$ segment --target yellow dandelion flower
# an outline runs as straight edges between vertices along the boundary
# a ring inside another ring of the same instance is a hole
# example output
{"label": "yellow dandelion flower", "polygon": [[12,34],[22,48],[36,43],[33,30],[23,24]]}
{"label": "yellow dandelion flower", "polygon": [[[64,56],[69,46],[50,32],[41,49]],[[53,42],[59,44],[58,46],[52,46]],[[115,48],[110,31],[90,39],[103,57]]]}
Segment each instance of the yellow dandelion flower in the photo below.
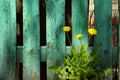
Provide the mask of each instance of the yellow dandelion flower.
{"label": "yellow dandelion flower", "polygon": [[92,35],[96,35],[97,34],[97,30],[93,28],[89,28],[88,31],[89,34]]}
{"label": "yellow dandelion flower", "polygon": [[78,39],[80,39],[82,36],[82,34],[77,34],[76,37]]}
{"label": "yellow dandelion flower", "polygon": [[72,29],[68,26],[64,26],[63,29],[64,31],[68,32]]}

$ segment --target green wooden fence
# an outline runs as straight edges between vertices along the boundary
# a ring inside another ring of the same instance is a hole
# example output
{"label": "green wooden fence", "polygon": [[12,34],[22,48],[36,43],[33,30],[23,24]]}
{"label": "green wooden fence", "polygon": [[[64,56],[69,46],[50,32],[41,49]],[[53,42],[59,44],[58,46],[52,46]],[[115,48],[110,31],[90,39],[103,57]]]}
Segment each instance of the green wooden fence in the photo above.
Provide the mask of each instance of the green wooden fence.
{"label": "green wooden fence", "polygon": [[[62,29],[65,24],[65,5],[66,1],[64,0],[46,0],[46,27],[46,37],[46,46],[40,46],[40,41],[42,37],[40,35],[40,27],[41,29],[40,21],[43,21],[40,17],[41,12],[40,11],[39,4],[40,6],[40,1],[38,0],[23,0],[23,46],[16,46],[16,0],[0,0],[0,45],[1,43],[0,50],[0,80],[16,80],[16,63],[18,62],[22,62],[23,64],[23,80],[40,80],[42,76],[40,75],[47,75],[47,80],[60,80],[56,77],[57,76],[50,71],[49,71],[48,67],[52,65],[62,65],[63,63],[64,58],[65,54],[69,54],[70,50],[70,46],[66,46],[65,39],[65,33]],[[95,0],[94,5],[95,3],[95,27],[98,31],[98,33],[95,37],[95,46],[102,45],[104,46],[100,52],[99,57],[102,59],[101,64],[101,68],[111,67],[112,69],[112,64],[117,61],[120,65],[119,55],[120,45],[120,43],[118,47],[113,47],[112,44],[112,0]],[[72,41],[76,48],[80,45],[75,45],[79,43],[79,41],[78,40],[73,37],[78,33],[82,33],[84,37],[82,40],[83,43],[88,44],[87,42],[88,38],[87,30],[88,26],[88,0],[72,0],[71,4],[72,22],[71,20],[72,26]],[[41,72],[41,62],[46,62],[46,66],[47,74],[43,73],[39,73]],[[110,80],[112,80],[112,73],[110,76]],[[120,10],[120,5],[119,6],[119,12]],[[120,35],[119,37],[119,42],[120,40]],[[120,0],[119,1],[119,5],[120,1]],[[92,49],[91,47],[90,50]]]}

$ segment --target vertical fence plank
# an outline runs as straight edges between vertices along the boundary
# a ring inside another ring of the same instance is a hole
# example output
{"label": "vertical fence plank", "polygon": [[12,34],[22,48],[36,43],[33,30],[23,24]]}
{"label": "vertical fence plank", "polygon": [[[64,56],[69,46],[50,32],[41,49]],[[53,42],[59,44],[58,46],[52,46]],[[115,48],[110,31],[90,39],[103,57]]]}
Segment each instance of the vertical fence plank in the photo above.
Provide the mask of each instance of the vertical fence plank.
{"label": "vertical fence plank", "polygon": [[[11,41],[9,45],[10,45],[10,53],[9,51],[7,52],[12,55],[8,58],[11,58],[8,60],[12,61],[10,63],[10,68],[8,69],[11,69],[7,71],[11,72],[9,74],[8,80],[17,80],[15,79],[16,77],[16,0],[9,0],[10,4],[10,8],[9,6],[10,10],[10,15],[11,13],[10,22],[10,32],[8,34],[10,34],[9,37],[10,35],[10,39]],[[9,26],[8,25],[8,27],[9,27]],[[8,28],[7,27],[7,29],[8,29]],[[11,35],[12,35],[12,36],[11,37]],[[6,80],[7,80],[7,79],[6,78]],[[6,35],[7,35],[7,34],[6,34]]]}
{"label": "vertical fence plank", "polygon": [[[46,19],[47,33],[46,37],[47,35],[47,56],[48,54],[47,61],[47,68],[53,65],[61,65],[63,62],[65,50],[65,34],[63,30],[62,29],[64,25],[65,20],[64,15],[65,17],[65,0],[47,0],[46,5]],[[47,70],[47,80],[59,80],[51,71],[50,72],[48,68]]]}
{"label": "vertical fence plank", "polygon": [[15,0],[0,0],[0,8],[1,6],[0,11],[1,12],[0,19],[0,46],[1,44],[0,49],[0,80],[15,80],[15,76],[16,64],[16,7],[15,2],[16,4]]}
{"label": "vertical fence plank", "polygon": [[88,0],[72,0],[72,41],[73,45],[77,48],[80,47],[80,41],[74,37],[76,36],[76,35],[80,33],[81,35],[82,33],[82,38],[81,39],[82,43],[86,44],[87,45],[88,45],[87,40],[88,42],[87,28],[88,30]]}
{"label": "vertical fence plank", "polygon": [[[112,0],[104,0],[98,1],[100,0],[95,0],[95,27],[98,31],[98,33],[95,37],[95,46],[98,46],[102,45],[102,48],[100,52],[98,57],[101,59],[101,65],[100,63],[101,68],[102,69],[100,70],[105,69],[108,67],[112,68],[112,21],[111,23],[112,19]],[[110,78],[109,80],[113,79],[112,78],[112,74]]]}
{"label": "vertical fence plank", "polygon": [[23,52],[23,80],[40,80],[40,55],[39,50],[40,44],[39,40],[40,42],[39,33],[40,33],[39,30],[40,32],[39,28],[40,30],[39,25],[39,0],[23,0],[23,42],[24,40],[23,47],[24,45]]}

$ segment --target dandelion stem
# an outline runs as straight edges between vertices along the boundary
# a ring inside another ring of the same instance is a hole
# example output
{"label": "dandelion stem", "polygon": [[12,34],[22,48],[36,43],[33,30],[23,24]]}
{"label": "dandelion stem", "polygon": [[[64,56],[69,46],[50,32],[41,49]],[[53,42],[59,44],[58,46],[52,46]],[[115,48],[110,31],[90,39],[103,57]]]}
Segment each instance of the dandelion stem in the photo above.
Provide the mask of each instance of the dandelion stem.
{"label": "dandelion stem", "polygon": [[80,43],[82,46],[82,42],[80,38]]}
{"label": "dandelion stem", "polygon": [[88,45],[89,47],[91,36],[92,35],[89,35],[88,40]]}
{"label": "dandelion stem", "polygon": [[66,32],[66,33],[70,46],[72,46],[72,44],[69,37],[68,32]]}

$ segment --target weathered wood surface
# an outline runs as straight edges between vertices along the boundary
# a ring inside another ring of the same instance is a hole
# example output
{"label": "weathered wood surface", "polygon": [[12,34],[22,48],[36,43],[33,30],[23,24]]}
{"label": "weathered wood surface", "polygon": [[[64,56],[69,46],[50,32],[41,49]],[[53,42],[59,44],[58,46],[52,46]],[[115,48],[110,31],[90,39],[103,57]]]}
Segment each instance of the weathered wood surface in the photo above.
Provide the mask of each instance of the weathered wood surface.
{"label": "weathered wood surface", "polygon": [[[118,54],[119,56],[118,47],[112,47],[112,59],[113,57],[112,62],[115,63],[113,62],[118,62],[119,58]],[[23,47],[22,46],[18,46],[17,49],[17,62],[18,62],[22,63],[23,61]],[[41,46],[40,48],[41,58],[40,62],[46,62],[47,60],[46,46]],[[65,47],[66,53],[65,51],[66,54],[71,55],[71,47],[70,46],[66,46],[66,49]],[[88,51],[90,54],[93,49],[93,47],[90,47],[89,46]]]}
{"label": "weathered wood surface", "polygon": [[39,50],[40,44],[40,39],[39,34],[40,34],[39,30],[40,32],[39,17],[39,0],[23,0],[23,43],[24,41],[23,48],[23,80],[40,80],[40,54]]}
{"label": "weathered wood surface", "polygon": [[[95,46],[99,46],[101,45],[102,47],[100,53],[99,51],[99,56],[98,56],[101,60],[101,62],[99,66],[101,67],[101,71],[102,70],[108,67],[112,68],[112,0],[104,0],[98,1],[100,0],[95,0],[95,28],[96,28],[98,32],[96,36],[95,37]],[[112,78],[112,74],[110,78],[109,80],[113,79]]]}
{"label": "weathered wood surface", "polygon": [[78,48],[80,47],[80,41],[78,38],[77,40],[75,36],[80,33],[81,34],[82,34],[81,42],[87,45],[88,45],[88,37],[87,33],[89,32],[87,32],[88,26],[88,0],[72,0],[72,42],[75,47]]}
{"label": "weathered wood surface", "polygon": [[15,6],[16,8],[16,4],[15,0],[0,0],[0,80],[15,80],[16,64],[16,10]]}
{"label": "weathered wood surface", "polygon": [[[40,37],[39,32],[40,34],[39,21],[39,0],[23,0],[23,24],[24,22],[23,33],[24,43],[23,47],[18,47],[17,52],[17,58],[18,62],[23,62],[23,70],[24,68],[23,75],[23,80],[40,80],[40,66],[40,62],[47,62],[47,80],[59,80],[56,76],[56,75],[49,71],[48,67],[52,65],[62,65],[63,63],[65,53],[69,54],[71,49],[71,47],[65,47],[65,34],[63,30],[62,29],[64,25],[65,19],[65,1],[63,0],[47,0],[46,5],[46,10],[47,16],[46,14],[47,34],[46,36],[47,40],[47,45],[44,47],[40,47]],[[1,11],[0,20],[0,45],[1,43],[0,50],[0,61],[1,59],[0,66],[0,80],[15,80],[16,68],[16,4],[15,0],[0,0],[0,13]],[[118,56],[116,55],[120,54],[116,51],[120,48],[112,48],[112,27],[111,23],[112,19],[112,1],[110,0],[104,0],[98,1],[100,0],[95,0],[95,27],[98,31],[98,33],[95,38],[95,46],[102,45],[102,48],[98,57],[101,58],[101,68],[112,67],[112,62],[116,62],[118,57],[120,57],[120,55]],[[88,22],[87,18],[88,12],[88,4],[87,0],[72,0],[72,37],[73,43],[75,47],[79,47],[79,41],[75,37],[76,34],[81,33],[83,37],[82,38],[82,42],[88,45],[87,40],[87,27]],[[40,58],[40,53],[41,55],[42,58]],[[112,58],[117,58],[113,60]],[[120,58],[119,60],[119,65],[120,63]],[[120,31],[120,26],[119,25],[119,29]],[[119,42],[120,40],[120,36],[119,37]],[[119,5],[120,3],[120,0],[119,0]],[[119,10],[120,9],[120,5],[119,6]]]}
{"label": "weathered wood surface", "polygon": [[46,5],[46,25],[47,31],[46,29],[47,35],[46,33],[47,43],[47,47],[46,45],[47,50],[47,80],[59,80],[54,73],[51,72],[48,68],[49,67],[53,65],[62,65],[63,63],[65,51],[65,34],[63,30],[62,29],[64,25],[65,19],[65,0],[47,0]]}
{"label": "weathered wood surface", "polygon": [[16,55],[17,59],[16,57],[17,62],[23,62],[23,46],[17,46],[17,50],[16,48],[17,52],[17,57]]}

